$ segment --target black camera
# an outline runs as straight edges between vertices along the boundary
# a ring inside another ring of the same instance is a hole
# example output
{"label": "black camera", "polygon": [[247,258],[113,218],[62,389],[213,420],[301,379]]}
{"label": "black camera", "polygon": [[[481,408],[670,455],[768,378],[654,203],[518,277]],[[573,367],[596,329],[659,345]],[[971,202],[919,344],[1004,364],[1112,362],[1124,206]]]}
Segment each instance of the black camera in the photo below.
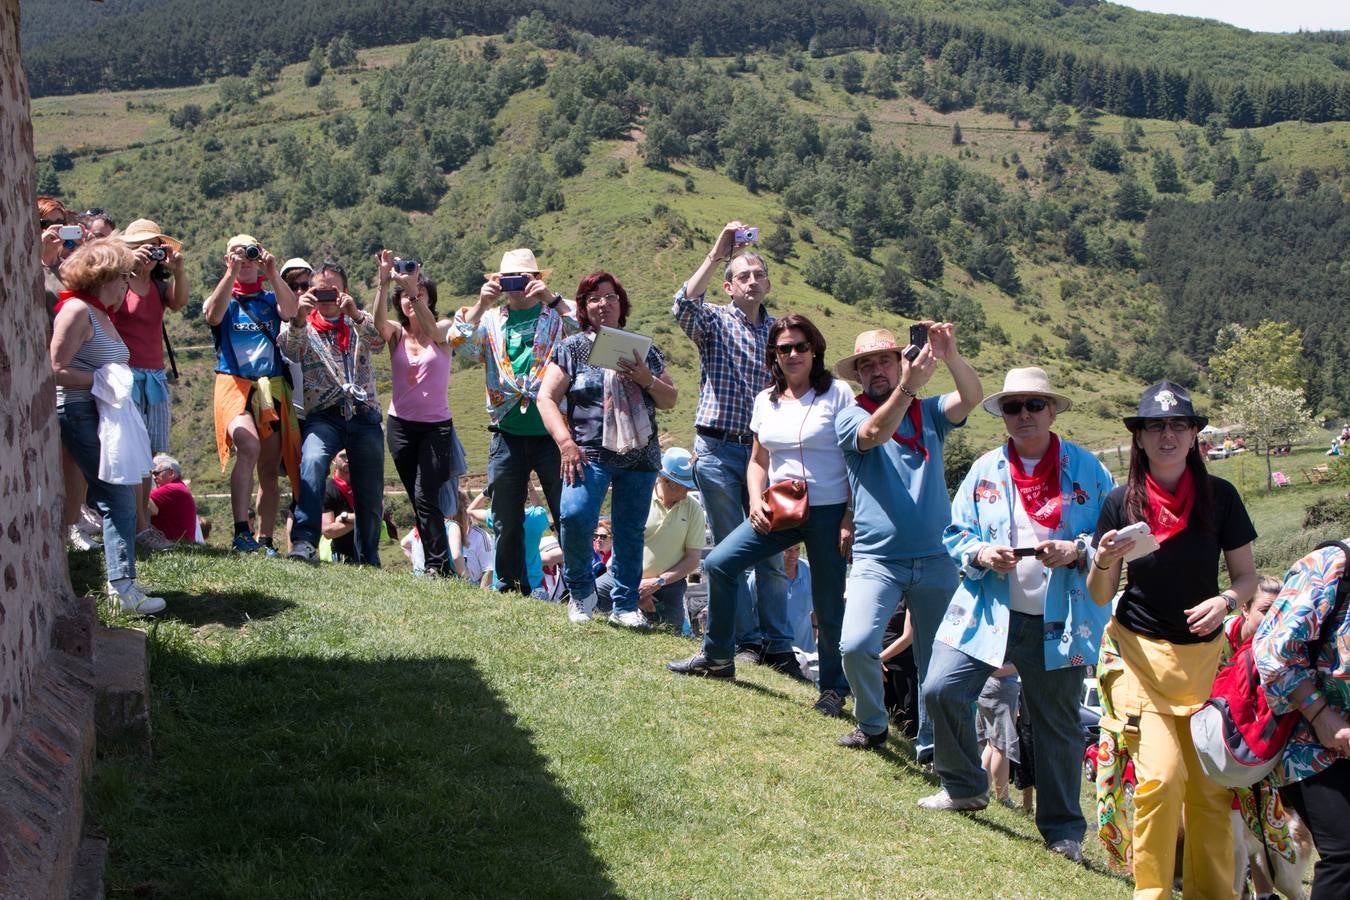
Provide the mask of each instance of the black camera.
{"label": "black camera", "polygon": [[395,261],[394,266],[394,271],[399,274],[412,274],[418,269],[419,265],[418,261],[411,259],[400,259]]}
{"label": "black camera", "polygon": [[149,248],[148,255],[150,260],[157,262],[162,262],[166,260],[168,255],[166,248],[161,245],[154,245]]}
{"label": "black camera", "polygon": [[247,260],[257,260],[261,258],[262,252],[261,248],[255,244],[251,244],[244,247],[244,254]]}

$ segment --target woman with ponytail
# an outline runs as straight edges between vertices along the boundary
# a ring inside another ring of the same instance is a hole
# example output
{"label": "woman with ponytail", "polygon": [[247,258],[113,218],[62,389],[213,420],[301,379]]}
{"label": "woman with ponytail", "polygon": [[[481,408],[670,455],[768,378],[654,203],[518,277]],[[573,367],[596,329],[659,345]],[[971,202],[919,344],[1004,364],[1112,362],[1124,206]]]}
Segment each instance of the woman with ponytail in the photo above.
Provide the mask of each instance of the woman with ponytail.
{"label": "woman with ponytail", "polygon": [[[1184,896],[1233,897],[1233,838],[1230,825],[1231,791],[1208,780],[1199,767],[1187,718],[1208,699],[1221,653],[1223,619],[1252,596],[1258,581],[1251,546],[1257,535],[1235,487],[1209,474],[1196,440],[1207,419],[1196,414],[1187,390],[1166,380],[1145,390],[1137,414],[1123,421],[1133,435],[1128,483],[1109,494],[1098,522],[1096,553],[1087,583],[1093,600],[1104,606],[1112,600],[1127,560],[1126,584],[1105,633],[1098,671],[1103,706],[1102,733],[1110,758],[1119,759],[1122,744],[1134,762],[1137,779],[1133,849],[1136,897],[1171,897],[1178,829],[1184,812],[1187,831],[1198,838],[1186,841],[1183,872]],[[1129,841],[1113,801],[1098,809],[1101,832],[1113,857],[1123,864],[1130,858]],[[1144,522],[1149,530],[1138,538],[1120,536],[1122,528]],[[1220,592],[1218,578],[1221,553],[1226,564],[1230,586]],[[1157,541],[1156,549],[1140,555],[1135,547],[1147,540]]]}

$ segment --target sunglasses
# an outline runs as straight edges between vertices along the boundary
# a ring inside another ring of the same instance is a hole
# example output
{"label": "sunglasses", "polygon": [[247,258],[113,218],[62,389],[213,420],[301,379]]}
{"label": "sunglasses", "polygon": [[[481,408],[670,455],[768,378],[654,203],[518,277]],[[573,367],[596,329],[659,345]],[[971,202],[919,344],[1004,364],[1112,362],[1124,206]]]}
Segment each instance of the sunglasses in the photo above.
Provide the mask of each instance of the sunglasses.
{"label": "sunglasses", "polygon": [[1045,410],[1049,405],[1049,401],[1044,398],[1035,397],[1024,400],[1007,400],[1001,403],[1001,409],[1004,415],[1013,416],[1020,415],[1024,408],[1031,413],[1037,413]]}
{"label": "sunglasses", "polygon": [[780,356],[788,356],[794,352],[801,355],[805,355],[813,350],[810,342],[806,341],[798,341],[800,342],[778,344],[774,346],[775,352]]}
{"label": "sunglasses", "polygon": [[308,291],[311,286],[311,282],[307,280],[305,281],[296,281],[289,284],[293,291]]}
{"label": "sunglasses", "polygon": [[1156,435],[1168,431],[1180,434],[1191,430],[1194,426],[1191,419],[1173,418],[1164,420],[1149,420],[1142,426],[1142,430]]}
{"label": "sunglasses", "polygon": [[596,532],[594,535],[594,539],[599,540],[607,540],[611,538],[610,534],[603,532]]}

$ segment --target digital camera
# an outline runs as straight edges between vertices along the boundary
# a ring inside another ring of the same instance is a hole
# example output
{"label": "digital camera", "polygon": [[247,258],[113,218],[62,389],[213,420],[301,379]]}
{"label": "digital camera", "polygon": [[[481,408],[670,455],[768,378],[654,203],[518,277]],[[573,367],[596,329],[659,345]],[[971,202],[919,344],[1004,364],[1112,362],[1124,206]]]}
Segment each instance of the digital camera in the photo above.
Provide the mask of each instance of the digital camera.
{"label": "digital camera", "polygon": [[261,259],[262,252],[261,248],[255,244],[251,244],[244,247],[244,254],[246,259],[254,261]]}
{"label": "digital camera", "polygon": [[399,274],[413,274],[419,267],[419,262],[413,259],[400,259],[395,261],[394,266],[394,271]]}
{"label": "digital camera", "polygon": [[58,236],[66,249],[72,249],[84,238],[84,232],[81,226],[77,225],[64,225],[59,227]]}
{"label": "digital camera", "polygon": [[734,239],[736,244],[740,244],[757,243],[759,236],[759,227],[744,227],[735,229]]}
{"label": "digital camera", "polygon": [[150,260],[157,262],[162,262],[166,260],[168,255],[166,248],[161,245],[154,245],[149,248],[148,255]]}

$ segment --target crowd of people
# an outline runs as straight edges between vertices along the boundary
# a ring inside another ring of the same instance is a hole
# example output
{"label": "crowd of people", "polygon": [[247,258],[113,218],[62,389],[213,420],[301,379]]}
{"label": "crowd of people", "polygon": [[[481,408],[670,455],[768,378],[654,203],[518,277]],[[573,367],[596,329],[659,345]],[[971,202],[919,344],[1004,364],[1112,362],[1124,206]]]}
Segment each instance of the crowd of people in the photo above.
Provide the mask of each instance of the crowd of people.
{"label": "crowd of people", "polygon": [[[1206,837],[1185,844],[1183,876],[1187,896],[1236,896],[1231,794],[1199,769],[1186,718],[1208,698],[1224,643],[1252,642],[1272,705],[1304,716],[1273,784],[1307,823],[1320,854],[1313,896],[1350,885],[1350,855],[1340,823],[1350,797],[1350,628],[1331,602],[1345,562],[1322,550],[1297,564],[1258,625],[1249,613],[1259,582],[1252,555],[1256,532],[1235,488],[1208,473],[1197,435],[1207,423],[1184,388],[1165,380],[1148,388],[1123,426],[1130,436],[1130,469],[1121,486],[1095,455],[1058,435],[1054,423],[1074,406],[1039,366],[1013,368],[988,396],[949,322],[917,322],[904,342],[883,328],[858,334],[851,352],[832,361],[822,332],[805,314],[769,314],[770,270],[739,222],[728,223],[673,300],[672,316],[699,353],[700,372],[693,450],[662,447],[656,411],[674,408],[679,391],[657,346],[611,360],[598,348],[627,325],[633,304],[618,274],[595,270],[565,299],[528,248],[507,250],[472,304],[440,316],[436,284],[417,262],[382,249],[371,309],[357,302],[339,261],[278,260],[262,242],[243,232],[223,242],[222,274],[202,304],[217,354],[213,414],[221,469],[229,466],[233,551],[275,555],[283,469],[293,496],[285,521],[288,557],[313,561],[327,542],[338,559],[379,567],[384,510],[384,445],[412,504],[416,524],[403,542],[418,574],[465,579],[496,591],[562,601],[577,626],[601,613],[618,628],[667,627],[701,636],[698,652],[667,665],[676,674],[731,680],[740,666],[762,666],[816,687],[814,710],[841,719],[851,697],[854,726],[837,743],[859,751],[883,748],[898,722],[941,783],[921,808],[969,813],[1007,796],[1012,761],[1036,787],[1035,822],[1049,850],[1079,862],[1088,825],[1080,801],[1084,740],[1079,711],[1084,674],[1097,669],[1107,747],[1135,766],[1133,841],[1122,841],[1116,810],[1096,820],[1132,868],[1138,896],[1170,896],[1180,823]],[[52,198],[38,201],[72,542],[81,536],[81,503],[98,510],[109,593],[129,613],[154,614],[166,606],[136,581],[136,551],[199,538],[204,530],[168,442],[172,370],[165,367],[163,318],[190,302],[181,243],[144,218],[120,230],[102,209],[75,216]],[[474,499],[460,484],[469,469],[447,400],[453,357],[481,363],[491,432],[486,490]],[[952,498],[944,484],[944,443],[977,410],[1000,419],[1008,440],[977,458]],[[377,393],[374,356],[387,347],[392,388],[387,411]],[[927,390],[940,367],[955,386],[943,395]],[[1309,639],[1323,631],[1336,634],[1310,660]],[[707,296],[719,267],[725,304]],[[701,576],[706,607],[685,594]]]}

